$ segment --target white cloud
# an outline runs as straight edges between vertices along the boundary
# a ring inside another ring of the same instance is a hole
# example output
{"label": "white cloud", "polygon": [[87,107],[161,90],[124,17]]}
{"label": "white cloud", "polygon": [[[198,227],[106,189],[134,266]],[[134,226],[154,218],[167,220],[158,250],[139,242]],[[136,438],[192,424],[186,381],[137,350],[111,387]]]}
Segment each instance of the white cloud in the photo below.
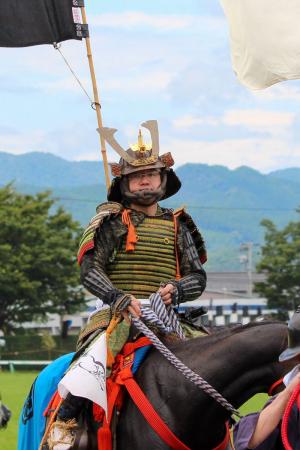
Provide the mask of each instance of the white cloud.
{"label": "white cloud", "polygon": [[[36,87],[46,93],[54,93],[59,92],[70,93],[78,95],[81,95],[82,89],[79,85],[75,78],[71,76],[67,78],[60,78],[56,80],[50,80],[46,81],[46,80],[40,82],[36,84]],[[91,98],[92,94],[89,91],[91,84],[90,79],[86,78],[80,78],[80,82]]]}
{"label": "white cloud", "polygon": [[266,133],[272,136],[277,136],[282,135],[291,129],[296,117],[296,113],[290,112],[268,111],[265,110],[251,109],[246,110],[240,109],[234,110],[226,110],[222,117],[204,116],[187,115],[179,117],[173,120],[172,125],[177,129],[188,130],[200,125],[207,125],[212,126],[225,125],[229,127],[238,126],[243,127],[249,131],[259,133]]}
{"label": "white cloud", "polygon": [[196,16],[187,14],[183,15],[175,14],[147,14],[141,11],[129,11],[121,13],[107,13],[93,16],[90,21],[91,25],[108,28],[129,29],[133,30],[147,28],[154,30],[158,30],[166,32],[174,30],[181,30],[186,29],[201,32],[201,27],[206,26],[212,31],[220,28],[225,28],[225,20],[223,17],[205,16]]}
{"label": "white cloud", "polygon": [[225,125],[232,126],[242,126],[251,131],[267,133],[274,136],[281,134],[289,129],[292,125],[295,119],[295,113],[289,112],[269,111],[254,109],[244,110],[238,109],[236,110],[230,110],[226,111],[222,120]]}
{"label": "white cloud", "polygon": [[288,82],[282,82],[272,86],[266,89],[258,91],[252,91],[252,93],[257,100],[262,101],[274,101],[272,100],[280,101],[285,100],[300,101],[300,87],[294,86],[292,80]]}
{"label": "white cloud", "polygon": [[103,81],[102,86],[105,91],[120,91],[130,93],[134,93],[138,91],[145,92],[145,94],[149,95],[149,93],[160,93],[166,90],[173,78],[173,74],[169,72],[161,70],[156,71],[152,71],[146,74],[144,73],[137,74],[130,77],[107,79]]}
{"label": "white cloud", "polygon": [[229,139],[212,142],[198,141],[189,141],[177,139],[167,142],[163,151],[171,151],[178,167],[188,162],[224,165],[232,169],[236,168],[242,165],[246,165],[262,172],[267,172],[285,167],[300,166],[300,146],[297,147],[290,145],[284,141],[273,139]]}
{"label": "white cloud", "polygon": [[43,151],[43,146],[45,142],[46,138],[46,133],[41,130],[32,130],[29,132],[16,132],[16,130],[12,130],[5,133],[2,132],[0,135],[0,147],[1,151],[3,151],[15,154],[20,154],[32,151]]}
{"label": "white cloud", "polygon": [[215,117],[208,117],[204,116],[202,117],[196,116],[189,114],[191,115],[185,115],[175,119],[172,122],[173,127],[177,129],[187,130],[193,127],[200,125],[206,125],[215,126],[219,124],[220,120]]}

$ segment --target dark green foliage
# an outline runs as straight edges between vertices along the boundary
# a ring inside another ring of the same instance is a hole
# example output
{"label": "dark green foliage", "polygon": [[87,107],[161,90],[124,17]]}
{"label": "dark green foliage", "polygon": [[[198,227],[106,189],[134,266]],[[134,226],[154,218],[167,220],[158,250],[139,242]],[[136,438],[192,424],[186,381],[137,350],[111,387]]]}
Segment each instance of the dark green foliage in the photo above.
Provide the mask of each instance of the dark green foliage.
{"label": "dark green foliage", "polygon": [[[76,347],[77,335],[71,335],[64,339],[59,336],[51,336],[51,337],[55,343],[55,347],[50,350],[43,348],[43,336],[34,334],[35,335],[9,336],[4,337],[6,342],[5,347],[0,347],[0,355],[2,360],[51,360],[55,359],[64,354],[75,351]],[[25,365],[22,369],[26,369]],[[41,370],[39,366],[37,370]]]}
{"label": "dark green foliage", "polygon": [[268,220],[264,220],[262,224],[266,231],[265,238],[265,243],[262,249],[262,257],[257,267],[258,271],[266,273],[267,277],[266,281],[262,283],[257,283],[255,290],[268,299],[268,306],[282,309],[283,311],[296,309],[295,308],[300,302],[300,220],[288,223],[282,230],[278,230],[272,221]]}
{"label": "dark green foliage", "polygon": [[78,240],[81,230],[78,223],[73,220],[71,215],[67,213],[60,207],[50,214],[50,210],[54,203],[47,192],[36,194],[35,196],[18,194],[9,184],[0,190],[0,327],[5,333],[9,333],[16,325],[20,325],[24,322],[45,318],[47,313],[70,314],[83,307],[84,299],[82,291],[79,287],[79,273],[76,261],[76,255]]}

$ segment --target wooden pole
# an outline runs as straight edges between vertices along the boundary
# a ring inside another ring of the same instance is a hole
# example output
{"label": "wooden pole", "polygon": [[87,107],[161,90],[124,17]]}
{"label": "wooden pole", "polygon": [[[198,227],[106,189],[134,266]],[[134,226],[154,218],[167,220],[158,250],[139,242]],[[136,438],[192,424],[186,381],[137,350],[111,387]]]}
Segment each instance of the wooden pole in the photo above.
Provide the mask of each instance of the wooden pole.
{"label": "wooden pole", "polygon": [[[93,88],[94,100],[95,107],[97,116],[98,126],[99,128],[103,126],[101,111],[101,109],[98,92],[96,79],[91,48],[90,37],[85,38],[88,59]],[[107,156],[106,149],[105,140],[99,133],[100,143],[105,175],[106,185],[107,191],[110,186],[110,180],[108,166]],[[87,24],[87,20],[86,16],[85,7],[81,7],[82,20],[83,24]]]}

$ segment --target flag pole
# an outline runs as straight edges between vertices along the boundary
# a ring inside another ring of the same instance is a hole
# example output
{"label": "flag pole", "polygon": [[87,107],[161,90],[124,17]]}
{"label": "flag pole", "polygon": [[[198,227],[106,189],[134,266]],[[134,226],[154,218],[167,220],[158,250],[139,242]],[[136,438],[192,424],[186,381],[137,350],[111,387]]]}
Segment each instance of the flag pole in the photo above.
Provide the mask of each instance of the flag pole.
{"label": "flag pole", "polygon": [[[91,47],[90,38],[86,37],[85,39],[88,59],[93,89],[95,110],[96,110],[98,125],[99,128],[103,126],[101,111],[101,107],[99,99],[98,91],[95,73],[92,54]],[[107,154],[106,149],[105,140],[99,132],[101,150],[104,167],[104,169],[107,191],[110,186],[110,180],[108,166]],[[84,5],[81,7],[82,21],[85,26],[87,23],[87,19]]]}

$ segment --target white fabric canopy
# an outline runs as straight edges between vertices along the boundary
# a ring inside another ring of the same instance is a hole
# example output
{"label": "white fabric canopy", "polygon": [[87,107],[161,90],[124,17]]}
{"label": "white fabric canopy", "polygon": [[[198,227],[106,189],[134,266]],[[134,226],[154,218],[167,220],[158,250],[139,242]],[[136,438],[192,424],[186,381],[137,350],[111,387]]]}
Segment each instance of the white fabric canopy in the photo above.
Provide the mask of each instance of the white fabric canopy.
{"label": "white fabric canopy", "polygon": [[300,0],[220,0],[228,20],[229,24],[231,47],[231,53],[233,68],[240,82],[251,89],[263,89],[283,80],[300,79]]}

